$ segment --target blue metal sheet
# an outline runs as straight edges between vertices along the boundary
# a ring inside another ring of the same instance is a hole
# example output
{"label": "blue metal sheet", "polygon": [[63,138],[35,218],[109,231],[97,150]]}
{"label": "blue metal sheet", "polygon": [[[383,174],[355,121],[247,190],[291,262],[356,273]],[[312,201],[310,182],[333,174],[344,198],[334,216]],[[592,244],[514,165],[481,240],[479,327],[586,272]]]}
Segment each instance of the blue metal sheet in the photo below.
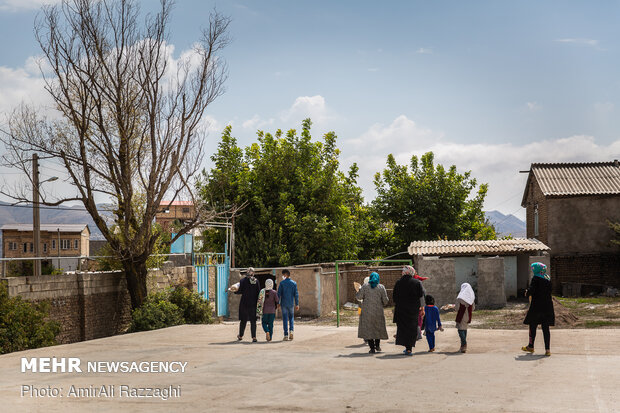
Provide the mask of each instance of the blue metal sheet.
{"label": "blue metal sheet", "polygon": [[[178,238],[175,242],[171,244],[170,249],[170,253],[176,254],[181,253],[186,253],[188,254],[193,252],[193,236],[190,234],[184,234]],[[173,232],[172,236],[174,239],[175,234]]]}
{"label": "blue metal sheet", "polygon": [[228,305],[228,295],[227,291],[229,278],[229,270],[228,259],[226,259],[224,264],[219,264],[216,266],[217,280],[217,316],[229,316]]}

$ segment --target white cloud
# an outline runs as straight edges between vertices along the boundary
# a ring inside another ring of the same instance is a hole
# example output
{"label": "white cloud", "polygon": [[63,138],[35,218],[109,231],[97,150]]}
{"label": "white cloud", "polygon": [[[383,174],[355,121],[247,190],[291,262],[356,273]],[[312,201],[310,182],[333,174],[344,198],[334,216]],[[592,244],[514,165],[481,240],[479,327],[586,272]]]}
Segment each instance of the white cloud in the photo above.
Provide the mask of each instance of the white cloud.
{"label": "white cloud", "polygon": [[433,52],[434,51],[430,48],[426,48],[422,47],[416,51],[416,53],[421,54],[432,54]]}
{"label": "white cloud", "polygon": [[0,11],[4,10],[13,12],[25,10],[38,9],[45,5],[52,5],[60,2],[62,0],[0,0]]}
{"label": "white cloud", "polygon": [[409,119],[404,115],[399,115],[392,123],[387,126],[379,123],[374,124],[364,133],[359,137],[345,142],[358,150],[366,150],[371,147],[373,150],[383,150],[387,149],[400,148],[404,145],[410,147],[429,146],[442,138],[442,134],[428,129],[419,127],[415,122]]}
{"label": "white cloud", "polygon": [[573,44],[589,46],[594,48],[601,49],[597,46],[599,46],[599,41],[594,39],[582,38],[561,38],[555,40],[556,42]]}
{"label": "white cloud", "polygon": [[367,70],[370,72],[376,72],[380,70],[377,68],[368,68]]}
{"label": "white cloud", "polygon": [[332,112],[327,105],[323,96],[317,95],[313,96],[301,96],[296,98],[291,107],[281,111],[277,117],[264,118],[260,115],[256,114],[251,118],[241,122],[241,126],[245,129],[256,130],[274,126],[277,122],[281,123],[280,127],[283,129],[299,127],[303,119],[310,118],[314,125],[326,126],[328,122],[337,118],[336,114]]}
{"label": "white cloud", "polygon": [[257,130],[262,129],[268,126],[272,126],[275,122],[275,118],[270,118],[266,120],[262,119],[259,115],[255,114],[252,118],[242,122],[242,127],[246,129]]}
{"label": "white cloud", "polygon": [[542,106],[537,102],[527,102],[526,105],[528,110],[533,112],[538,111],[542,109]]}
{"label": "white cloud", "polygon": [[335,116],[329,109],[323,96],[319,95],[313,96],[303,96],[297,97],[291,107],[280,114],[280,119],[284,122],[294,122],[299,123],[306,118],[310,118],[316,124],[320,124],[334,118]]}
{"label": "white cloud", "polygon": [[0,114],[5,114],[9,113],[22,102],[36,106],[51,106],[52,102],[48,92],[44,90],[45,83],[42,77],[37,74],[33,74],[33,69],[31,63],[27,63],[24,67],[15,69],[3,66],[0,66]]}
{"label": "white cloud", "polygon": [[472,171],[472,175],[480,183],[489,183],[489,190],[485,204],[485,209],[498,209],[504,213],[513,213],[518,216],[525,217],[520,204],[527,174],[520,174],[520,170],[528,170],[531,163],[538,162],[570,162],[609,161],[620,157],[620,139],[608,145],[599,145],[592,136],[578,135],[565,138],[533,142],[521,145],[511,144],[464,144],[451,142],[442,137],[441,133],[420,127],[402,114],[389,125],[373,125],[357,139],[346,141],[342,153],[348,155],[342,159],[343,167],[347,167],[355,161],[360,168],[359,184],[363,187],[366,200],[371,200],[375,195],[373,176],[385,168],[387,155],[392,152],[399,164],[409,165],[411,157],[415,154],[419,157],[430,150],[435,154],[435,162],[445,166],[456,165],[459,172]]}

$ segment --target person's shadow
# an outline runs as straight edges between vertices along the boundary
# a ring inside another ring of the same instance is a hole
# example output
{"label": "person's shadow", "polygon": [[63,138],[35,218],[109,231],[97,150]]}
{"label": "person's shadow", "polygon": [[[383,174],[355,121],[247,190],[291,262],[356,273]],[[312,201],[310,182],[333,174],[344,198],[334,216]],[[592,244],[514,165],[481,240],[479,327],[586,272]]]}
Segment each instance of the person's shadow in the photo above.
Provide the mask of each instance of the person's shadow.
{"label": "person's shadow", "polygon": [[366,352],[364,353],[356,353],[344,354],[340,354],[337,356],[335,357],[340,358],[351,358],[370,357],[377,355],[375,354],[377,353],[373,354]]}
{"label": "person's shadow", "polygon": [[547,356],[540,354],[537,355],[533,354],[522,354],[520,355],[515,357],[516,362],[517,361],[533,361],[542,359],[547,357]]}

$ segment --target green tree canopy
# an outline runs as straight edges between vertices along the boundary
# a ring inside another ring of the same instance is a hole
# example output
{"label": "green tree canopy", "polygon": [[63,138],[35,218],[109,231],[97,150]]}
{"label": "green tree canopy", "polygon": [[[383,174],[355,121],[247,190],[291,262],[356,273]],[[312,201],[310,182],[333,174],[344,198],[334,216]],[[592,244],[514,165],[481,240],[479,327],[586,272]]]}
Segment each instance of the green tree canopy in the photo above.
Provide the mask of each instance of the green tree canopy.
{"label": "green tree canopy", "polygon": [[375,184],[377,196],[373,203],[377,216],[385,223],[393,224],[396,243],[403,252],[412,240],[461,239],[495,239],[495,229],[486,221],[482,207],[487,191],[487,184],[481,184],[473,197],[469,196],[477,187],[476,179],[472,178],[470,172],[459,173],[453,164],[447,171],[441,164],[435,165],[433,152],[428,152],[419,159],[416,155],[411,158],[410,168],[396,163],[393,154],[388,156],[386,169],[375,175]]}
{"label": "green tree canopy", "polygon": [[[273,134],[258,131],[258,141],[243,149],[238,146],[229,125],[224,131],[216,153],[212,157],[214,166],[209,173],[203,172],[203,178],[199,186],[202,198],[216,207],[224,209],[247,202],[247,206],[235,220],[236,253],[236,266],[281,266],[356,258],[361,248],[359,240],[369,214],[363,203],[361,190],[357,185],[357,165],[353,165],[346,175],[339,170],[339,151],[336,146],[336,135],[332,132],[325,134],[322,142],[312,141],[310,118],[302,122],[301,137],[293,129],[284,134],[280,129]],[[206,236],[206,248],[222,248],[223,240],[221,232],[212,232],[210,236]]]}

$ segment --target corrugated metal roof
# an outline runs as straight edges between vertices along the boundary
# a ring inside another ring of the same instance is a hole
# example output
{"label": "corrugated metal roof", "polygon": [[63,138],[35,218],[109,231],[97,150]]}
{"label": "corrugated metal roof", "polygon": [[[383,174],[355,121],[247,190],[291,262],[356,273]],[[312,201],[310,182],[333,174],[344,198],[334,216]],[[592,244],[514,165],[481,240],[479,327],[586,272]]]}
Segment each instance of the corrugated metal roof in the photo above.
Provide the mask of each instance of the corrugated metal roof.
{"label": "corrugated metal roof", "polygon": [[620,194],[620,166],[617,162],[591,163],[577,163],[547,164],[532,164],[531,169],[535,176],[544,195],[549,196],[576,195],[591,195]]}
{"label": "corrugated metal roof", "polygon": [[[85,228],[89,228],[87,224],[41,224],[40,227],[41,231],[54,232],[60,231],[61,232],[82,232]],[[0,230],[6,230],[29,231],[33,231],[33,224],[7,224],[0,226]]]}
{"label": "corrugated metal roof", "polygon": [[472,240],[458,240],[448,241],[444,240],[430,241],[412,241],[409,247],[408,251],[410,255],[436,255],[440,256],[477,255],[512,255],[525,252],[547,251],[551,249],[540,241],[536,239],[515,238],[517,239],[476,241]]}

